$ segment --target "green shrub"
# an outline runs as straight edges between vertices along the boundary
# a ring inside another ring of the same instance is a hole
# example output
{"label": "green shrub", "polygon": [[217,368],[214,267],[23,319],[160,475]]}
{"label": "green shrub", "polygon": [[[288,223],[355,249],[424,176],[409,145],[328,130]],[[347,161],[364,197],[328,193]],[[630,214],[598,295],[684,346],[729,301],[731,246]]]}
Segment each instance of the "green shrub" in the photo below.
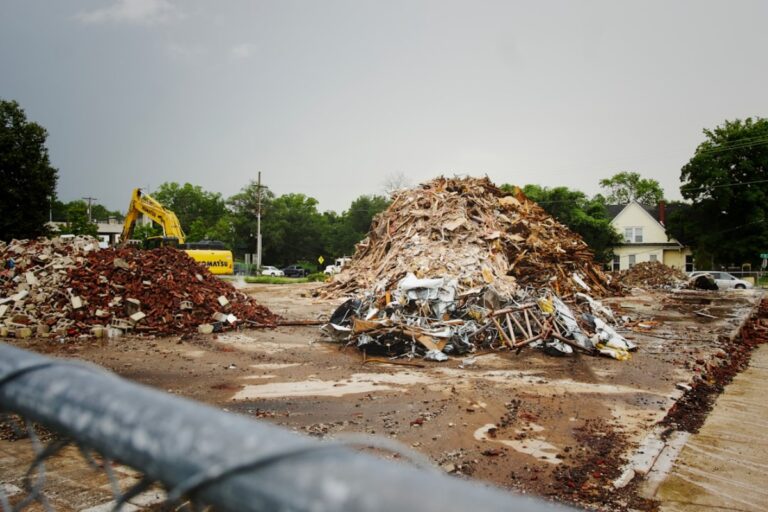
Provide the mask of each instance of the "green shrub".
{"label": "green shrub", "polygon": [[311,274],[310,274],[306,277],[307,281],[312,282],[323,282],[327,280],[329,276],[322,272],[316,272]]}

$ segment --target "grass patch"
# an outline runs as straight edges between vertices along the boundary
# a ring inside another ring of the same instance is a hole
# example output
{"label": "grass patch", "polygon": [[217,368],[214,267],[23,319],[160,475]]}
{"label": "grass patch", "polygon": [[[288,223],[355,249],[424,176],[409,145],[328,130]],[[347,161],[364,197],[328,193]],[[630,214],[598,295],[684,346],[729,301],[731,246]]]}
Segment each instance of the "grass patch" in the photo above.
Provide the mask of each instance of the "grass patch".
{"label": "grass patch", "polygon": [[302,278],[280,277],[274,276],[268,276],[263,275],[259,276],[249,276],[245,277],[245,282],[253,284],[285,284],[304,283],[309,282],[309,278],[306,277]]}
{"label": "grass patch", "polygon": [[309,275],[305,278],[310,282],[324,282],[328,280],[329,276],[327,275],[323,272],[317,272]]}

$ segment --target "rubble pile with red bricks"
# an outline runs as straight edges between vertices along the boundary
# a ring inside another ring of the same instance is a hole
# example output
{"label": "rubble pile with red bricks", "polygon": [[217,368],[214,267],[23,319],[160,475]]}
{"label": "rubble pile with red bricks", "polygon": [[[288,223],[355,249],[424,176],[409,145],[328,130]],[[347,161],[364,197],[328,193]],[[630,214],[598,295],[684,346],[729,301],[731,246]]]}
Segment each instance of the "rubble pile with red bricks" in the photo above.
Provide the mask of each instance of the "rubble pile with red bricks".
{"label": "rubble pile with red bricks", "polygon": [[668,266],[658,261],[650,261],[636,264],[632,268],[613,273],[615,282],[626,287],[635,287],[655,289],[665,289],[680,288],[686,286],[688,279],[687,275],[680,270]]}
{"label": "rubble pile with red bricks", "polygon": [[610,290],[608,280],[594,260],[593,254],[580,236],[556,220],[518,189],[513,193],[503,191],[486,178],[453,178],[439,177],[415,188],[401,191],[395,195],[389,208],[375,217],[367,237],[358,244],[351,262],[323,291],[332,296],[355,294],[367,290],[388,290],[410,272],[418,278],[450,277],[458,280],[459,292],[490,285],[505,296],[521,288],[547,288],[564,297],[585,289],[593,295],[606,295]]}
{"label": "rubble pile with red bricks", "polygon": [[182,251],[172,248],[162,248],[146,251],[133,248],[99,249],[98,240],[88,237],[76,237],[72,239],[59,238],[18,241],[0,245],[0,258],[5,262],[13,259],[13,268],[4,270],[0,282],[0,336],[28,337],[34,334],[45,336],[115,336],[126,333],[143,334],[179,334],[197,331],[205,333],[232,328],[242,324],[265,326],[274,325],[278,317],[227,282],[217,278]]}

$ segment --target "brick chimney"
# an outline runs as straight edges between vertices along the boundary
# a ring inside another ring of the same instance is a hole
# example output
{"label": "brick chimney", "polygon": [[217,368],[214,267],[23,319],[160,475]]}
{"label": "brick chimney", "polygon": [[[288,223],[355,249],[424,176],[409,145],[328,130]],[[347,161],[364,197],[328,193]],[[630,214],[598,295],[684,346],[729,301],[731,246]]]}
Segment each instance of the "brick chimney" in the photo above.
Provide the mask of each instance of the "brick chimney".
{"label": "brick chimney", "polygon": [[663,226],[665,226],[666,216],[666,206],[664,201],[659,201],[658,206],[658,211],[659,223]]}

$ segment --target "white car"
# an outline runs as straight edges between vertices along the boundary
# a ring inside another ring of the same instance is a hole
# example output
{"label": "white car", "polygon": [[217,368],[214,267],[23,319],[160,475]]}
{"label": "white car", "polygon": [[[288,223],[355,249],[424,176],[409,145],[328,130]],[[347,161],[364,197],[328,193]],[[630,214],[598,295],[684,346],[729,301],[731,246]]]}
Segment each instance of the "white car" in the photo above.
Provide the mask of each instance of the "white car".
{"label": "white car", "polygon": [[261,271],[261,275],[264,275],[278,277],[284,276],[284,272],[281,270],[273,266],[262,266]]}
{"label": "white car", "polygon": [[337,266],[333,265],[329,265],[325,267],[324,272],[327,275],[331,275],[335,274],[339,272],[339,268]]}
{"label": "white car", "polygon": [[752,284],[746,281],[737,278],[729,273],[720,271],[695,271],[689,275],[692,280],[699,276],[707,274],[713,277],[719,289],[727,289],[731,288],[740,289],[754,288]]}

